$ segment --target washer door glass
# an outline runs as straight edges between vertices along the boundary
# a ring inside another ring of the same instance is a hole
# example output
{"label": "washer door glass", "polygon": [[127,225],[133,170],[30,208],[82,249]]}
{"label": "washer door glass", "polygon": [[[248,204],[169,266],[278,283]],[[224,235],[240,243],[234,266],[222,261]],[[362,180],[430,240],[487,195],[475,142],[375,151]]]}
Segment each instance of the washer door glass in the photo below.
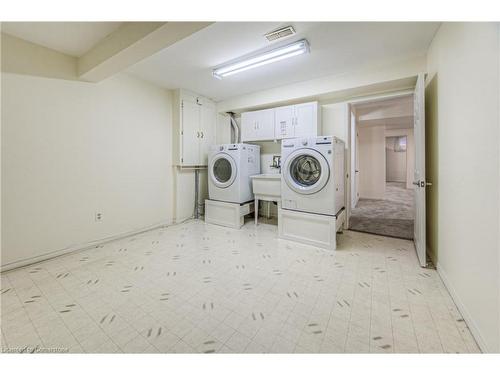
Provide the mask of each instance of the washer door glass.
{"label": "washer door glass", "polygon": [[328,163],[323,155],[314,149],[303,148],[292,152],[286,159],[284,163],[284,180],[289,187],[296,192],[302,194],[312,194],[322,190],[329,180],[330,172]]}
{"label": "washer door glass", "polygon": [[216,160],[214,164],[213,171],[214,176],[217,180],[217,181],[221,183],[225,183],[230,180],[232,173],[232,168],[230,163],[227,159],[223,158],[219,158],[221,159]]}
{"label": "washer door glass", "polygon": [[222,188],[226,188],[230,186],[234,181],[236,177],[237,172],[235,163],[232,157],[224,153],[220,153],[211,161],[210,166],[210,177],[212,182],[218,187]]}
{"label": "washer door glass", "polygon": [[291,176],[296,183],[302,186],[307,187],[311,186],[318,182],[320,178],[321,174],[321,166],[319,161],[314,156],[308,155],[302,155],[295,158],[292,162],[290,168],[290,172]]}

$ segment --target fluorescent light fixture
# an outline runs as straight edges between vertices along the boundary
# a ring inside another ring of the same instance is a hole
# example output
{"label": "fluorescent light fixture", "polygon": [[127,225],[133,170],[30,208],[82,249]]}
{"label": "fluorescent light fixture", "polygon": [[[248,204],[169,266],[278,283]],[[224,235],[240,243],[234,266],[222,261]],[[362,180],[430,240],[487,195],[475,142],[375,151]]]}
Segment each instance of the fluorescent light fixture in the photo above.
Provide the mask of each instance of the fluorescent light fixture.
{"label": "fluorescent light fixture", "polygon": [[276,49],[271,50],[252,57],[246,58],[237,62],[226,64],[213,70],[213,76],[219,79],[254,68],[272,63],[309,52],[309,43],[304,39]]}

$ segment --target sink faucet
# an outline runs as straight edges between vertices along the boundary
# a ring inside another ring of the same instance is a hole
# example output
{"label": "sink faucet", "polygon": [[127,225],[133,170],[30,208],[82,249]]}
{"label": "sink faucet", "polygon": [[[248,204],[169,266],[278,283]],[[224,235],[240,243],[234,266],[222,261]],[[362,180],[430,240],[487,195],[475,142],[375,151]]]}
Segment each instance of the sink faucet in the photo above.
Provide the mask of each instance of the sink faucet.
{"label": "sink faucet", "polygon": [[269,167],[279,169],[279,172],[281,172],[281,156],[279,155],[273,155],[272,163],[273,164]]}

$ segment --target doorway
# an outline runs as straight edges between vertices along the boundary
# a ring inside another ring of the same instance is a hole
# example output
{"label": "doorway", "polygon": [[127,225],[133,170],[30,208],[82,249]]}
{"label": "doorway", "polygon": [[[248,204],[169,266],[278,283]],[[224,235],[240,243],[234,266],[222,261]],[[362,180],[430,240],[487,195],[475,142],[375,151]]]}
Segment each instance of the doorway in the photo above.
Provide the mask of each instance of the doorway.
{"label": "doorway", "polygon": [[369,233],[412,240],[414,235],[415,200],[413,178],[415,163],[415,146],[413,128],[414,121],[413,102],[413,94],[351,105],[351,174],[354,178],[351,182],[351,215],[349,221],[349,229]]}

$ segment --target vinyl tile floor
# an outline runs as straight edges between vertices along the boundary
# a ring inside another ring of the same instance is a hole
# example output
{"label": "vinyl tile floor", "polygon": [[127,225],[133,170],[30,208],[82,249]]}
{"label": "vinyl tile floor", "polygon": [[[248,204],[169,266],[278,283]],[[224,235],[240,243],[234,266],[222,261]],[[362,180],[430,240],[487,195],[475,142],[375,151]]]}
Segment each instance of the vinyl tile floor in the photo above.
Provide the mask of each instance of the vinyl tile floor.
{"label": "vinyl tile floor", "polygon": [[151,231],[1,274],[1,346],[3,352],[152,353],[402,353],[480,352],[478,346],[435,270],[420,268],[411,241],[347,231],[340,235],[338,250],[333,252],[278,239],[276,225],[261,223],[256,228],[250,220],[240,231],[193,221]]}

